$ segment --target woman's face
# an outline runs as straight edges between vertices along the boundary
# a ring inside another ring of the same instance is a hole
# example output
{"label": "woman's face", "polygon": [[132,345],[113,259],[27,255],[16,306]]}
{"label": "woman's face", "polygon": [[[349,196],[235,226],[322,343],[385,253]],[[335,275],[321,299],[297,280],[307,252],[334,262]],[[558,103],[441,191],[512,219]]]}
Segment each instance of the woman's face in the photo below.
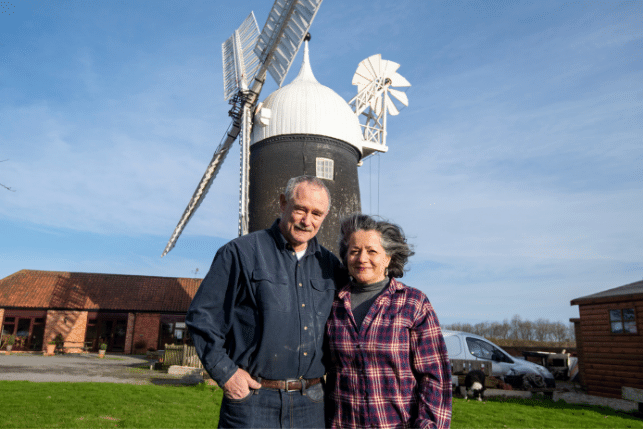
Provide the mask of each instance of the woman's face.
{"label": "woman's face", "polygon": [[390,262],[390,256],[386,255],[385,251],[381,244],[381,234],[373,230],[368,231],[358,230],[350,236],[347,254],[347,262],[350,275],[359,283],[368,284],[376,283],[385,279],[385,270],[388,266]]}

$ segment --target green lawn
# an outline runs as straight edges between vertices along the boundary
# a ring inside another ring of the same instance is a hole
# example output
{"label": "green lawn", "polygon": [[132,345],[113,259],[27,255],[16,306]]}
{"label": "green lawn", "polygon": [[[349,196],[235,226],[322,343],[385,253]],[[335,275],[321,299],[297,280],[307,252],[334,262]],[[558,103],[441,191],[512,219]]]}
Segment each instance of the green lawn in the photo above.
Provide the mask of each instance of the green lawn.
{"label": "green lawn", "polygon": [[643,428],[643,421],[632,414],[604,407],[568,404],[562,401],[555,402],[545,399],[520,399],[490,398],[482,402],[455,398],[453,404],[452,428]]}
{"label": "green lawn", "polygon": [[[0,381],[0,428],[209,428],[216,427],[222,394],[220,389],[203,385],[193,386],[165,386],[98,383],[37,383],[22,381]],[[513,400],[491,399],[484,402],[468,401],[456,398],[453,407],[452,428],[643,428],[643,421],[627,413],[617,412],[607,408],[573,405],[545,400]]]}
{"label": "green lawn", "polygon": [[221,390],[212,388],[203,384],[196,386],[167,386],[118,384],[106,383],[38,383],[23,381],[0,381],[0,427],[7,428],[184,428],[211,428],[216,426],[221,398]]}

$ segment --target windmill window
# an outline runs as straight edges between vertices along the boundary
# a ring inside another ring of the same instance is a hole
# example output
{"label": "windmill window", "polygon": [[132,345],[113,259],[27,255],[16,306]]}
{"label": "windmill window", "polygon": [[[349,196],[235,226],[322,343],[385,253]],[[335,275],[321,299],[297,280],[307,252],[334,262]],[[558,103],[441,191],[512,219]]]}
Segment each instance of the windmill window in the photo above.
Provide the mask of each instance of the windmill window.
{"label": "windmill window", "polygon": [[331,159],[318,157],[316,160],[316,176],[320,178],[330,180],[334,180],[334,161]]}
{"label": "windmill window", "polygon": [[635,312],[634,308],[630,308],[626,309],[620,309],[610,310],[609,313],[611,332],[617,334],[636,334],[637,332]]}

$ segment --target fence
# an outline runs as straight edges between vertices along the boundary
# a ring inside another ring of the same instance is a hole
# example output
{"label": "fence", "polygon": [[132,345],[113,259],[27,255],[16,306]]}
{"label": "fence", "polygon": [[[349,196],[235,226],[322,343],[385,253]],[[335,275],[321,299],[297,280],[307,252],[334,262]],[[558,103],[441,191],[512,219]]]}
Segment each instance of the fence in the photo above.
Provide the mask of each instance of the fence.
{"label": "fence", "polygon": [[484,372],[486,376],[492,376],[492,363],[489,361],[475,361],[455,359],[451,359],[451,365],[452,375],[465,375],[470,372],[474,370],[480,370]]}
{"label": "fence", "polygon": [[169,366],[173,365],[186,366],[197,368],[203,368],[202,364],[196,353],[195,347],[186,345],[177,345],[165,344],[164,359],[164,364]]}

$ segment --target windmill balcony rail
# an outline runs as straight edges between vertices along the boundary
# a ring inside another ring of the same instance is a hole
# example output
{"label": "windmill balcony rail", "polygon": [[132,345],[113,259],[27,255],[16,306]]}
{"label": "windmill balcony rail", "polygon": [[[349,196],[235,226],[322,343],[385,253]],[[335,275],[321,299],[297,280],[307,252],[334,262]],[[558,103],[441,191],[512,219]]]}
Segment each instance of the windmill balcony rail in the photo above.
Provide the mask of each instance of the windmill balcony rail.
{"label": "windmill balcony rail", "polygon": [[383,132],[382,130],[375,127],[370,126],[366,125],[360,125],[364,130],[364,136],[366,141],[383,146],[382,140]]}

